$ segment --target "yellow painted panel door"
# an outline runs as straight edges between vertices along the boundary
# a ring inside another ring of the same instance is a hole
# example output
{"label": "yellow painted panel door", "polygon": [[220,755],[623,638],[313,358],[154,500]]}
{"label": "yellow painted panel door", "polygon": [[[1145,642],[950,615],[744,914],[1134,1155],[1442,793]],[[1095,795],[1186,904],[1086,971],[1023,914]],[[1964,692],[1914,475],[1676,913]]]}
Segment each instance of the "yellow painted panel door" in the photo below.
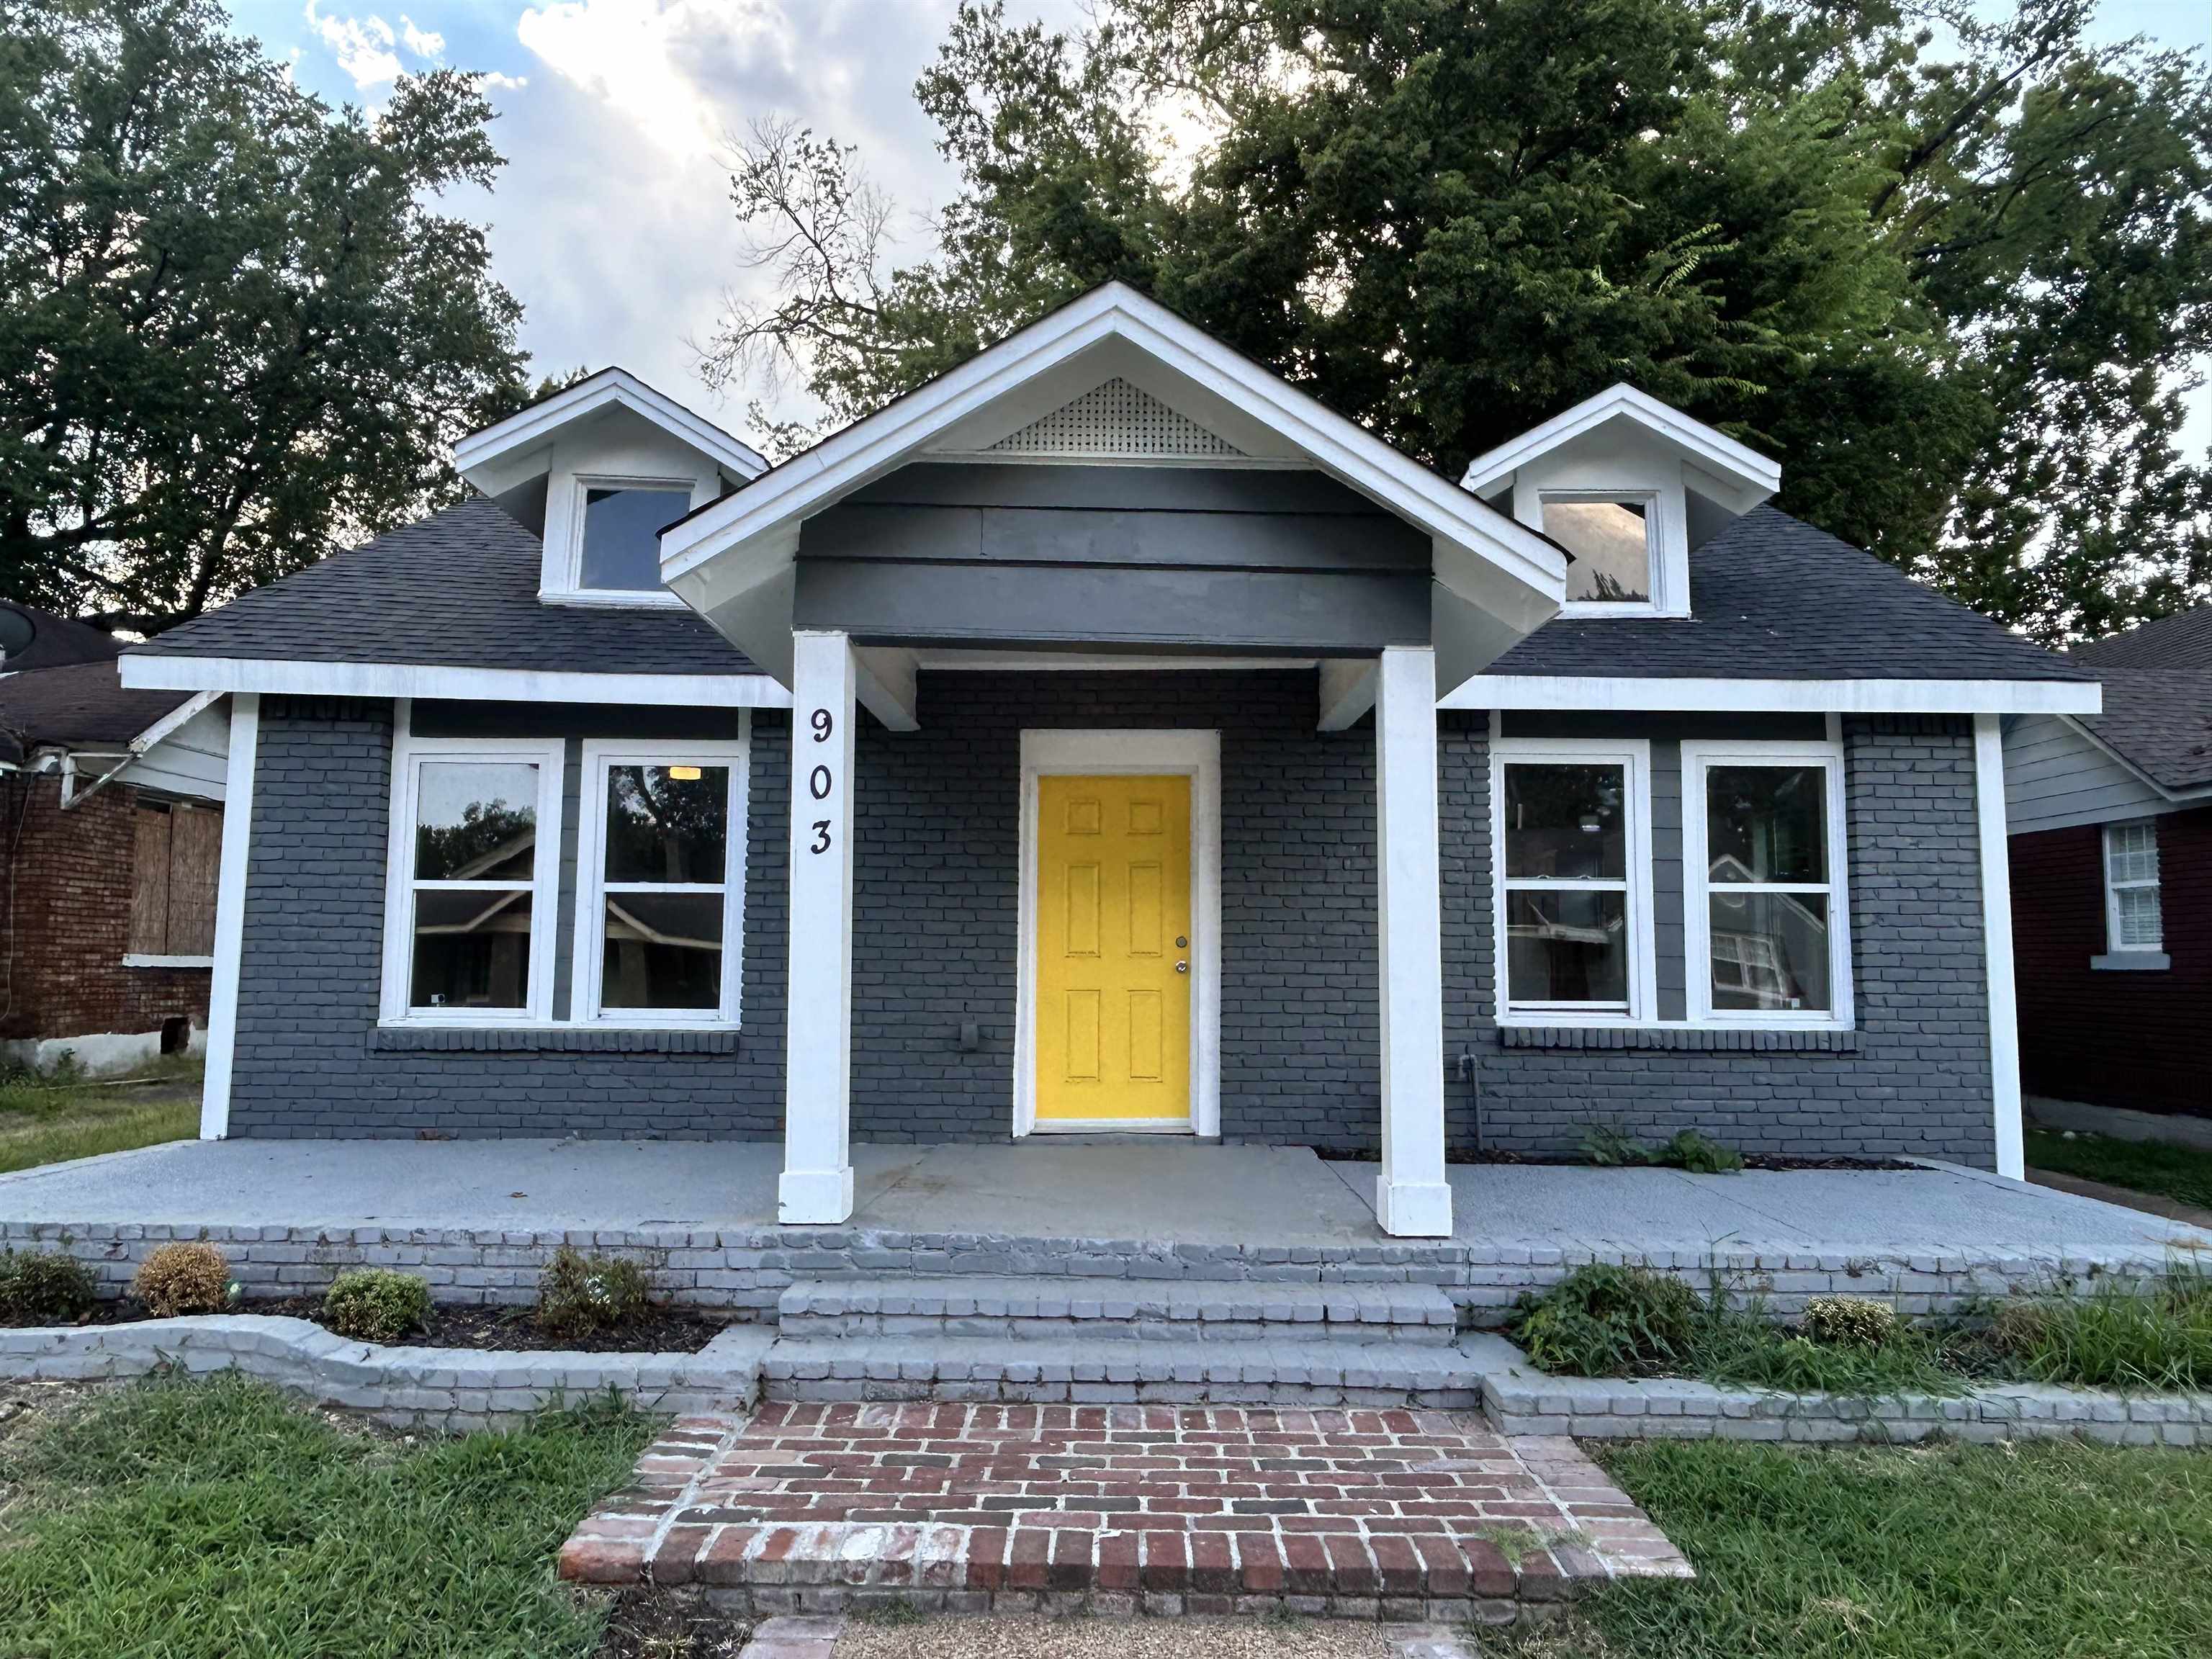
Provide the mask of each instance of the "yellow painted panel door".
{"label": "yellow painted panel door", "polygon": [[1182,1127],[1190,1121],[1189,1055],[1194,957],[1191,950],[1190,781],[1188,776],[1047,776],[1040,780],[1036,1117],[1041,1123],[1111,1122]]}

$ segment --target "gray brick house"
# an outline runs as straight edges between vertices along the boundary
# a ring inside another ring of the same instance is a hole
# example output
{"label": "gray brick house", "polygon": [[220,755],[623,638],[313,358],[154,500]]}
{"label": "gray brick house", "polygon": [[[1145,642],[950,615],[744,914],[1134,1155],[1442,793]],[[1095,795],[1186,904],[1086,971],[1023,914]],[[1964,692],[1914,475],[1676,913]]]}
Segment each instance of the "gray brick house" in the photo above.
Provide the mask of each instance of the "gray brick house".
{"label": "gray brick house", "polygon": [[1109,284],[779,466],[618,370],[596,375],[459,445],[472,497],[131,650],[126,683],[228,697],[230,770],[204,1133],[211,1136],[553,1136],[781,1139],[784,1219],[836,1223],[851,1212],[850,1144],[1146,1132],[1376,1155],[1377,1217],[1401,1237],[1449,1233],[1449,1156],[1562,1152],[1600,1121],[1654,1135],[1695,1126],[1750,1150],[1940,1156],[2018,1175],[2021,1155],[1999,720],[2099,708],[2094,680],[1772,507],[1778,464],[1626,386],[1601,394],[1445,480],[1131,290]]}

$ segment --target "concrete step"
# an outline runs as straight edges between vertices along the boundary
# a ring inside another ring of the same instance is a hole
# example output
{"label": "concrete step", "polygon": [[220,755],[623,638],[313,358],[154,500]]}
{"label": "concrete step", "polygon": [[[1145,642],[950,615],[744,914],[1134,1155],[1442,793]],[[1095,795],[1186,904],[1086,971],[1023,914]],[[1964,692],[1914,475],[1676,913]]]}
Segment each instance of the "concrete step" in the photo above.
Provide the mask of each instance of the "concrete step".
{"label": "concrete step", "polygon": [[903,1276],[825,1276],[797,1280],[782,1292],[779,1306],[780,1334],[793,1340],[868,1337],[948,1338],[1030,1342],[1076,1339],[1128,1342],[1320,1342],[1448,1346],[1456,1334],[1457,1312],[1446,1293],[1435,1285],[1400,1283],[1333,1284],[1097,1280],[1045,1276],[1020,1278]]}
{"label": "concrete step", "polygon": [[1015,1402],[1406,1406],[1474,1410],[1481,1401],[1481,1364],[1451,1345],[1301,1340],[1212,1340],[1187,1337],[1165,1341],[1085,1335],[1026,1340],[965,1336],[861,1334],[778,1339],[761,1363],[763,1393],[770,1400],[821,1402],[919,1401]]}

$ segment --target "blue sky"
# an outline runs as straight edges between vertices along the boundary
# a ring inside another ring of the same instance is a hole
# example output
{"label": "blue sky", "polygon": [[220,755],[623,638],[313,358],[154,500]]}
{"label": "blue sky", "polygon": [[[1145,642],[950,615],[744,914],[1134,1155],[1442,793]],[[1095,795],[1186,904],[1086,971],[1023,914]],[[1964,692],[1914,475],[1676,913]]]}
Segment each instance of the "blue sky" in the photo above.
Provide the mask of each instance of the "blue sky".
{"label": "blue sky", "polygon": [[[380,103],[395,74],[445,63],[489,73],[496,141],[508,161],[495,194],[470,191],[455,208],[489,225],[496,272],[526,306],[523,340],[541,370],[620,363],[724,424],[742,425],[744,397],[719,408],[694,375],[689,341],[710,331],[731,287],[748,281],[727,200],[726,136],[760,115],[783,116],[860,146],[866,167],[905,211],[897,228],[919,241],[915,215],[946,196],[952,183],[910,90],[943,35],[953,0],[230,0],[234,26],[292,64],[298,80],[335,100]],[[2112,39],[2140,32],[2167,45],[2212,46],[2212,0],[2106,0],[2098,30]],[[1082,22],[1079,0],[1010,0],[1009,12],[1071,28]],[[2200,392],[2194,447],[2212,447],[2212,392]],[[769,401],[781,413],[804,413],[788,394]]]}

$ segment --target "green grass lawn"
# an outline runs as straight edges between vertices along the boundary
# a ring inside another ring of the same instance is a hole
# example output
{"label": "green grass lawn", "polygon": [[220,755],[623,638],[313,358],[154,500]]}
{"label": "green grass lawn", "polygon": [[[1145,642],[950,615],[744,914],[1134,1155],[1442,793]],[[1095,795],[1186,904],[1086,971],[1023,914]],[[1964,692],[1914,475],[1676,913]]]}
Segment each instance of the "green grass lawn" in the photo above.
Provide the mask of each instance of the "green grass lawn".
{"label": "green grass lawn", "polygon": [[2029,1167],[2104,1182],[2212,1209],[2212,1152],[2158,1143],[2136,1142],[2094,1134],[2078,1134],[2070,1140],[2057,1131],[2031,1128],[2026,1133],[2026,1159]]}
{"label": "green grass lawn", "polygon": [[380,1659],[399,1656],[453,1656],[455,1659],[578,1659],[593,1650],[603,1613],[556,1582],[552,1559],[570,1528],[599,1496],[624,1482],[652,1428],[648,1419],[605,1407],[548,1417],[525,1432],[405,1443],[340,1428],[233,1374],[204,1381],[155,1380],[92,1400],[0,1445],[0,1652],[21,1659]]}
{"label": "green grass lawn", "polygon": [[2112,1450],[2061,1442],[2023,1446],[1817,1450],[1758,1445],[1665,1443],[1599,1449],[1599,1459],[1690,1557],[1701,1576],[1696,1583],[1613,1586],[1561,1627],[1483,1636],[1484,1652],[1530,1659],[2185,1659],[2212,1651],[2212,1455],[2157,1450]]}
{"label": "green grass lawn", "polygon": [[196,1136],[198,1127],[198,1062],[163,1061],[143,1074],[153,1079],[143,1087],[105,1082],[45,1079],[16,1074],[0,1081],[0,1173]]}

